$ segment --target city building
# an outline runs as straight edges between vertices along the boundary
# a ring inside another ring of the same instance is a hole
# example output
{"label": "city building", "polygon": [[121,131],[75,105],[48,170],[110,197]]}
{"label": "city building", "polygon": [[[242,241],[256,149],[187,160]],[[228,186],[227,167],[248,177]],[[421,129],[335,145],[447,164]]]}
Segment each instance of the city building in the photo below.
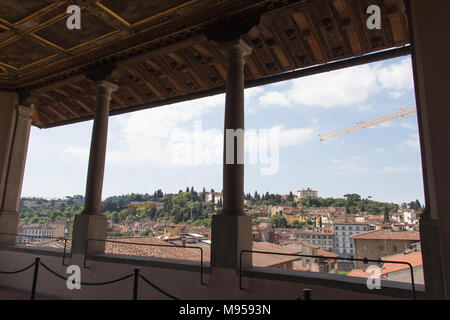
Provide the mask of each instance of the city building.
{"label": "city building", "polygon": [[336,259],[332,259],[339,257],[339,255],[330,251],[308,243],[303,242],[298,240],[294,240],[284,246],[287,248],[292,249],[296,251],[300,254],[305,255],[327,257],[327,259],[312,257],[301,257],[299,260],[295,261],[293,266],[294,270],[298,270],[315,272],[330,273],[336,273],[338,264]]}
{"label": "city building", "polygon": [[305,189],[302,189],[297,192],[297,195],[298,199],[307,198],[307,197],[316,198],[318,197],[318,191],[313,190],[309,188]]}
{"label": "city building", "polygon": [[40,224],[36,225],[23,225],[19,230],[19,234],[20,234],[17,238],[17,242],[19,243],[40,242],[48,240],[54,237],[55,229],[51,227]]}
{"label": "city building", "polygon": [[138,208],[151,208],[162,209],[163,207],[163,203],[159,202],[151,201],[142,201],[140,202],[130,202],[128,206],[129,206],[129,209],[134,210]]}
{"label": "city building", "polygon": [[366,223],[349,222],[341,221],[334,221],[334,252],[338,253],[341,257],[352,258],[355,256],[354,249],[354,243],[352,237],[350,236],[369,231],[369,225]]}
{"label": "city building", "polygon": [[271,215],[282,215],[294,213],[301,211],[299,208],[290,206],[291,205],[287,205],[279,204],[281,205],[273,206],[269,206],[269,208]]}
{"label": "city building", "polygon": [[205,201],[208,202],[215,202],[213,203],[218,204],[219,202],[223,202],[223,195],[222,193],[214,192],[213,193],[209,192],[205,194]]}
{"label": "city building", "polygon": [[[382,229],[380,230],[375,230],[351,235],[348,238],[354,242],[354,257],[360,259],[366,258],[376,260],[382,257],[398,254],[406,251],[410,249],[412,245],[421,240],[418,232],[399,231],[395,231],[391,229]],[[363,262],[357,262],[356,264],[357,268],[361,268]]]}
{"label": "city building", "polygon": [[270,223],[261,223],[252,227],[253,241],[269,242],[270,240],[270,236],[273,231]]}
{"label": "city building", "polygon": [[29,208],[38,208],[42,207],[42,200],[24,200],[23,202],[23,206]]}
{"label": "city building", "polygon": [[333,229],[319,229],[315,230],[301,229],[302,230],[297,230],[292,234],[291,238],[296,239],[304,243],[313,245],[330,251],[334,251],[334,234]]}
{"label": "city building", "polygon": [[257,206],[253,206],[253,209],[252,207],[251,212],[254,216],[259,217],[268,217],[270,214],[270,208],[269,206],[259,205],[255,205]]}
{"label": "city building", "polygon": [[[408,250],[408,251],[394,255],[386,256],[380,259],[382,260],[404,262],[410,263],[413,268],[414,280],[415,284],[424,284],[424,279],[422,253],[420,250]],[[407,264],[383,263],[380,269],[380,274],[381,280],[386,280],[411,283],[411,270]],[[355,269],[348,273],[348,276],[366,278],[373,276],[373,270],[367,270],[367,266],[360,269]]]}
{"label": "city building", "polygon": [[402,221],[407,224],[412,224],[417,221],[417,216],[415,212],[411,210],[412,211],[406,211],[402,212]]}

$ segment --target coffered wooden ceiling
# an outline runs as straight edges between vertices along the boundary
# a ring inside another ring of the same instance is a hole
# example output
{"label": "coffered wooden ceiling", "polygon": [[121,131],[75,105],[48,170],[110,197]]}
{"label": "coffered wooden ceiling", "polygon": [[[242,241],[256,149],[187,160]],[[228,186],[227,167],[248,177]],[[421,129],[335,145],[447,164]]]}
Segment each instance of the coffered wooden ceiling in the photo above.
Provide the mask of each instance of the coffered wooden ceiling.
{"label": "coffered wooden ceiling", "polygon": [[[407,20],[402,0],[169,0],[0,0],[0,90],[16,91],[35,104],[33,124],[39,127],[50,127],[92,118],[95,104],[95,90],[85,74],[112,63],[118,68],[109,79],[121,86],[111,100],[111,113],[115,114],[191,98],[196,94],[224,87],[226,76],[225,56],[218,50],[217,39],[255,22],[253,27],[247,29],[243,36],[253,48],[252,54],[246,58],[245,80],[253,80],[284,72],[408,44],[409,40]],[[373,4],[379,5],[382,10],[382,30],[369,30],[366,26],[366,7]],[[82,9],[80,30],[68,30],[66,26],[67,6],[77,3]]]}

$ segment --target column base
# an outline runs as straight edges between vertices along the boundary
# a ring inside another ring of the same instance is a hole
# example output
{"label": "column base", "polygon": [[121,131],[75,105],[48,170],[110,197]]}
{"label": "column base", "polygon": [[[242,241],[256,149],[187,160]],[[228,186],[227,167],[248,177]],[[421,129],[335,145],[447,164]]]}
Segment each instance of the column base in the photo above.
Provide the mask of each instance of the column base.
{"label": "column base", "polygon": [[443,273],[441,247],[440,239],[439,224],[437,220],[432,219],[429,215],[423,214],[419,222],[420,229],[421,247],[423,263],[423,269],[426,293],[429,299],[445,299],[444,277]]}
{"label": "column base", "polygon": [[72,253],[79,254],[86,254],[84,253],[93,254],[104,253],[105,247],[105,241],[95,241],[91,240],[87,241],[89,239],[105,240],[107,233],[107,219],[105,215],[100,214],[90,215],[81,213],[75,217],[73,226],[72,245]]}
{"label": "column base", "polygon": [[[218,268],[226,268],[239,269],[240,250],[252,250],[252,244],[253,242],[251,217],[240,215],[235,215],[219,214],[212,217],[212,229],[211,260],[211,266]],[[248,267],[252,265],[252,253],[244,253],[242,256],[242,267]]]}
{"label": "column base", "polygon": [[0,213],[0,245],[15,245],[17,236],[13,235],[18,233],[19,214],[16,212],[5,211]]}

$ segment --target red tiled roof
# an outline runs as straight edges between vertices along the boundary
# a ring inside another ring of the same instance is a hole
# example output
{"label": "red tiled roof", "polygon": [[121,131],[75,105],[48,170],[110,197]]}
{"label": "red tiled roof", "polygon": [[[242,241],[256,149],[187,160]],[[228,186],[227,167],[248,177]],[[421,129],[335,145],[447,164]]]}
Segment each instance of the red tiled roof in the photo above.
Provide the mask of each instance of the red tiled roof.
{"label": "red tiled roof", "polygon": [[300,271],[311,271],[307,268],[296,265],[294,265],[293,268],[293,270]]}
{"label": "red tiled roof", "polygon": [[[382,257],[381,260],[390,261],[406,262],[410,263],[413,267],[417,267],[423,265],[421,251],[411,251],[409,252],[390,256]],[[409,266],[404,264],[384,263],[381,272],[381,277],[385,276],[390,273],[399,271],[409,269]],[[366,273],[366,269],[354,269],[347,275],[350,276],[367,278],[371,275]]]}
{"label": "red tiled roof", "polygon": [[317,255],[326,257],[335,258],[339,257],[339,254],[338,254],[321,248],[317,250]]}
{"label": "red tiled roof", "polygon": [[[174,247],[165,247],[151,246],[151,244],[157,245],[172,245],[169,243],[156,238],[150,237],[132,237],[130,238],[109,238],[108,240],[117,241],[115,242],[106,242],[105,247],[105,253],[141,256],[148,256],[160,258],[194,261],[200,261],[200,250],[196,249],[173,246]],[[204,261],[210,261],[210,248],[207,246],[202,246]],[[139,245],[122,243],[121,242],[139,243]],[[198,243],[191,246],[200,246]],[[150,244],[149,246],[142,245],[144,244]]]}
{"label": "red tiled roof", "polygon": [[[191,248],[184,248],[180,246],[173,246],[169,243],[153,237],[122,237],[120,238],[109,238],[107,239],[115,242],[105,242],[105,253],[112,254],[130,255],[137,256],[144,256],[189,261],[200,261],[200,250]],[[265,254],[252,253],[253,266],[264,267],[269,267],[290,262],[300,259],[299,257]],[[262,251],[282,253],[293,254],[300,253],[296,250],[290,249],[282,246],[267,242],[253,242],[253,251]],[[209,246],[197,243],[187,246],[202,247],[203,251],[203,257],[205,262],[210,262],[211,251]],[[59,247],[65,244],[60,240],[55,241],[49,241]],[[39,243],[33,243],[28,245],[35,246],[45,246],[49,244],[41,242]],[[147,246],[142,244],[169,245],[170,247]],[[68,248],[71,244],[71,240],[67,240]],[[121,243],[121,242],[138,243],[134,244]]]}
{"label": "red tiled roof", "polygon": [[394,231],[390,229],[382,229],[380,230],[374,230],[349,236],[349,238],[354,239],[376,240],[380,239],[387,240],[404,240],[419,241],[420,237],[418,232],[400,231]]}
{"label": "red tiled roof", "polygon": [[[300,257],[289,256],[277,255],[263,254],[253,253],[252,258],[253,266],[268,267],[286,263],[300,259]],[[267,242],[253,242],[253,250],[258,251],[275,252],[280,253],[295,254],[299,253],[297,250],[289,249],[288,248],[271,243]]]}

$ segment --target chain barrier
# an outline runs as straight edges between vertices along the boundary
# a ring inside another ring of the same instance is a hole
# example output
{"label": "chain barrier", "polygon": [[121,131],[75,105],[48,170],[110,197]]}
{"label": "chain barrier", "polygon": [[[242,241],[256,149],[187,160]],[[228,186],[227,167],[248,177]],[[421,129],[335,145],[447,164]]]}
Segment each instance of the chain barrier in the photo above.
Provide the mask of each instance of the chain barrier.
{"label": "chain barrier", "polygon": [[[87,268],[86,263],[88,255],[87,256],[88,248],[88,241],[95,241],[107,243],[112,243],[130,245],[144,246],[153,247],[164,247],[180,249],[194,249],[200,251],[200,284],[205,285],[203,278],[204,270],[204,255],[203,248],[196,246],[185,246],[187,245],[181,246],[164,244],[142,243],[137,242],[119,241],[104,239],[87,239],[85,244],[84,267]],[[136,238],[141,238],[140,236]]]}
{"label": "chain barrier", "polygon": [[[139,274],[139,269],[135,268],[133,273],[130,273],[122,277],[115,279],[107,281],[99,282],[80,282],[81,285],[92,286],[96,286],[107,285],[119,282],[125,280],[134,276],[133,293],[133,300],[137,300],[137,296],[138,280],[140,278],[146,283],[164,295],[174,300],[180,300],[180,299],[168,293],[154,284],[149,280],[145,277]],[[35,266],[34,272],[31,293],[31,300],[34,300],[36,288],[39,265],[40,265],[46,270],[58,278],[62,280],[67,281],[68,277],[63,276],[46,265],[45,263],[41,262],[38,256],[33,263],[21,269],[13,271],[1,271],[0,269],[0,274],[5,274],[9,275],[16,274],[23,272]]]}
{"label": "chain barrier", "polygon": [[[384,263],[399,264],[406,265],[410,270],[411,285],[412,297],[413,300],[417,300],[416,293],[414,275],[414,271],[413,267],[410,263],[402,261],[397,261],[385,260],[377,259],[379,260],[365,258],[361,259],[357,258],[331,257],[316,255],[294,254],[283,253],[277,252],[259,251],[251,250],[241,250],[239,258],[239,271],[238,269],[239,277],[239,286],[240,290],[244,290],[242,283],[242,275],[243,271],[242,260],[242,255],[245,253],[266,254],[270,255],[285,256],[289,256],[303,258],[318,258],[324,260],[330,259],[340,261],[355,261],[362,262],[367,265],[370,262],[378,263],[379,264]],[[304,292],[305,300],[311,300],[311,296],[310,292]]]}
{"label": "chain barrier", "polygon": [[[129,278],[133,276],[133,273],[131,273],[127,275],[113,280],[101,282],[93,282],[95,283],[89,282],[80,282],[81,285],[89,285],[93,286],[104,285],[112,284]],[[68,278],[61,275],[56,272],[47,266],[42,262],[40,262],[40,263],[44,269],[45,269],[52,274],[61,279],[67,282]]]}
{"label": "chain barrier", "polygon": [[0,269],[0,274],[5,274],[9,275],[16,274],[23,272],[32,267],[36,264],[35,263],[34,261],[33,263],[26,267],[15,271],[1,271]]}
{"label": "chain barrier", "polygon": [[[19,237],[38,239],[53,239],[55,240],[51,242],[60,241],[64,241],[64,247],[62,261],[62,265],[64,266],[68,266],[65,262],[67,247],[67,242],[71,239],[69,239],[65,237],[58,237],[39,235],[22,234],[14,233],[10,233],[0,232],[0,235],[5,235]],[[32,241],[30,242],[18,242],[18,244],[22,244],[25,245],[35,243]]]}
{"label": "chain barrier", "polygon": [[182,300],[178,298],[171,295],[160,288],[158,287],[147,279],[147,278],[141,275],[138,276],[146,283],[161,293],[170,298],[174,300]]}

